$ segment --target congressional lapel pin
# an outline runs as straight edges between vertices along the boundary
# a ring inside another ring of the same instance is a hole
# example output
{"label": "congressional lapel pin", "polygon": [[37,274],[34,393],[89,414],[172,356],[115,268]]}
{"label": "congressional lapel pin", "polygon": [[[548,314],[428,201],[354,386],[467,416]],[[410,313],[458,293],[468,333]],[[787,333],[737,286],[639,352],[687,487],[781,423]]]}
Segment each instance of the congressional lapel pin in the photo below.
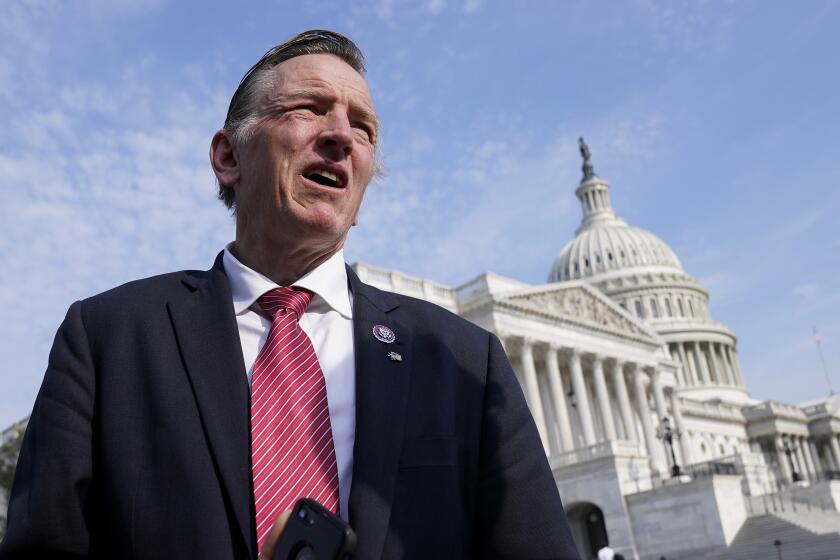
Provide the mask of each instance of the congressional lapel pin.
{"label": "congressional lapel pin", "polygon": [[392,361],[397,362],[402,362],[402,358],[401,354],[392,351],[388,353],[388,356]]}
{"label": "congressional lapel pin", "polygon": [[389,344],[395,342],[396,336],[393,330],[386,326],[382,325],[375,325],[372,330],[374,337],[378,340],[383,343]]}

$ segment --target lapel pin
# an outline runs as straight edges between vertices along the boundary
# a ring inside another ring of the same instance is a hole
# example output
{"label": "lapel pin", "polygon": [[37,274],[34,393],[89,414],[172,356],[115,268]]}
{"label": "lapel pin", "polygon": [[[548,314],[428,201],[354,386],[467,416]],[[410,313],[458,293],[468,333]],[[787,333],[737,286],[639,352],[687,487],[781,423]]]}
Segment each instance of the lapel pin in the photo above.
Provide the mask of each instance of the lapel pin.
{"label": "lapel pin", "polygon": [[397,362],[402,362],[402,358],[401,354],[394,352],[390,352],[389,351],[388,356],[392,361]]}
{"label": "lapel pin", "polygon": [[394,331],[388,327],[383,325],[375,325],[372,331],[375,338],[381,342],[388,344],[395,342],[396,338]]}

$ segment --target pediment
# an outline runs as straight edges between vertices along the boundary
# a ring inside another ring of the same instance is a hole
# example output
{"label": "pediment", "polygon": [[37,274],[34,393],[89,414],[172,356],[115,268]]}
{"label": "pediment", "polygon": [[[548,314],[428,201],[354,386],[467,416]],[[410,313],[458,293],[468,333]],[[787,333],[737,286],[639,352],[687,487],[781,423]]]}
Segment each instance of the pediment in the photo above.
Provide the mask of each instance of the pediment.
{"label": "pediment", "polygon": [[656,335],[601,293],[582,283],[575,283],[569,286],[561,286],[553,285],[550,289],[543,288],[496,299],[497,303],[514,307],[522,311],[529,312],[561,321],[642,340],[659,345]]}

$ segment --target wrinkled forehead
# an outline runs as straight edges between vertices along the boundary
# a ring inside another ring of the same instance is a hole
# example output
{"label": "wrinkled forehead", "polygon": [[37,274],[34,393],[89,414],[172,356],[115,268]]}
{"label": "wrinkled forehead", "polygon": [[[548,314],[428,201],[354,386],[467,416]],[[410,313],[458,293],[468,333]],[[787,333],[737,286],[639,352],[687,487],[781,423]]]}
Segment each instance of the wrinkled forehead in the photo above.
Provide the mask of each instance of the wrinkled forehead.
{"label": "wrinkled forehead", "polygon": [[358,102],[364,102],[373,107],[370,91],[365,77],[339,57],[331,54],[310,54],[291,58],[277,65],[271,70],[274,93],[279,94],[289,93],[298,89],[313,89],[330,90],[336,94],[352,97]]}

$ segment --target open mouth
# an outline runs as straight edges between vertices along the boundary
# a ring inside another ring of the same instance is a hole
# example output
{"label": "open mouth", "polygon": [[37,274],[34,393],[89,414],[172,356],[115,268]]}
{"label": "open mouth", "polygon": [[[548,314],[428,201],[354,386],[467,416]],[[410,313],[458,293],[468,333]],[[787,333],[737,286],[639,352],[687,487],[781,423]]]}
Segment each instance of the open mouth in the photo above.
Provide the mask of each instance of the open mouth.
{"label": "open mouth", "polygon": [[317,169],[304,175],[304,177],[312,181],[321,185],[336,188],[344,188],[344,182],[343,178],[332,172],[322,169]]}

